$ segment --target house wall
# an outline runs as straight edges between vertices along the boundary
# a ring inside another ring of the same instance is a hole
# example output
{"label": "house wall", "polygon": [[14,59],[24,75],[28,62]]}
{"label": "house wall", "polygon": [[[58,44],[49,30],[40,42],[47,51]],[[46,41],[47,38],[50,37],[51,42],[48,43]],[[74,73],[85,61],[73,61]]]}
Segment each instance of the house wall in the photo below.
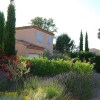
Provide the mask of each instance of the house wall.
{"label": "house wall", "polygon": [[[28,42],[32,43],[41,47],[43,47],[48,50],[52,53],[53,53],[53,35],[48,34],[44,32],[42,32],[38,30],[33,28],[28,28],[30,29],[24,29],[16,30],[16,39],[23,40],[27,41]],[[42,35],[42,42],[38,42],[38,33],[41,33]],[[51,42],[48,46],[47,39],[49,35],[51,39]]]}
{"label": "house wall", "polygon": [[17,55],[20,56],[27,56],[29,54],[38,54],[39,55],[43,53],[43,51],[42,50],[38,50],[32,49],[27,48],[27,46],[21,43],[17,42],[16,43],[16,50],[18,50],[18,51]]}

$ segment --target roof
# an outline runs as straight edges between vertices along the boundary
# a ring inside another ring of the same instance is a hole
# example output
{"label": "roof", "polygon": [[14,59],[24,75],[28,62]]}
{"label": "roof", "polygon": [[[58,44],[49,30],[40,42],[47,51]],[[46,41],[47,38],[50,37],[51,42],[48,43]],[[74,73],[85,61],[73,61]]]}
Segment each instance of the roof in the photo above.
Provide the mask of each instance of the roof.
{"label": "roof", "polygon": [[27,46],[28,49],[32,49],[39,50],[44,50],[46,48],[38,46],[32,43],[28,42],[24,40],[17,40],[19,39],[15,40],[19,43],[21,43]]}
{"label": "roof", "polygon": [[90,48],[89,51],[92,52],[96,53],[98,56],[100,54],[99,49],[94,48]]}
{"label": "roof", "polygon": [[16,27],[16,31],[17,30],[29,29],[33,28],[42,32],[44,32],[51,35],[55,35],[53,33],[46,30],[40,28],[36,26],[24,26],[20,27]]}

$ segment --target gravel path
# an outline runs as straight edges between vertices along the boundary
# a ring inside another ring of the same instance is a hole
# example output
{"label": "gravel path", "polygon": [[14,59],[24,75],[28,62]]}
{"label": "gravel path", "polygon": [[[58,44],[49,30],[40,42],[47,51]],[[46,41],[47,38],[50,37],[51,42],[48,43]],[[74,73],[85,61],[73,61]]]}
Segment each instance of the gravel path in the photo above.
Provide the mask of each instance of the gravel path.
{"label": "gravel path", "polygon": [[95,70],[94,72],[94,76],[97,82],[98,83],[93,92],[93,98],[90,100],[100,100],[100,73],[97,73]]}

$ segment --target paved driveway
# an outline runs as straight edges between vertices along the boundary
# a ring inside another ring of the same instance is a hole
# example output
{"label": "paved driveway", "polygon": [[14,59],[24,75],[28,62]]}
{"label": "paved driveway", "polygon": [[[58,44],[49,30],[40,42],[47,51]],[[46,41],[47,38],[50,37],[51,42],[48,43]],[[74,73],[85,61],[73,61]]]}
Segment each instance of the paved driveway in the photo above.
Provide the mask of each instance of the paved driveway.
{"label": "paved driveway", "polygon": [[95,70],[94,72],[94,76],[97,82],[98,83],[93,92],[93,98],[90,100],[100,100],[100,73],[97,73]]}

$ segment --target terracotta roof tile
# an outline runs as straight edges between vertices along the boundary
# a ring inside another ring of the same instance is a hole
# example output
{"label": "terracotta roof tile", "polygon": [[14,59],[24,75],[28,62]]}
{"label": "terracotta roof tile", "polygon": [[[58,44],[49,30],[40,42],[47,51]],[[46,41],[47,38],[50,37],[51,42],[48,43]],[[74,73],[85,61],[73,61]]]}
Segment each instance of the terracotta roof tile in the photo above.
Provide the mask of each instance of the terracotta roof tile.
{"label": "terracotta roof tile", "polygon": [[51,35],[55,35],[53,33],[46,30],[40,28],[36,26],[24,26],[20,27],[16,27],[16,31],[17,30],[29,29],[33,28],[42,32],[44,32]]}
{"label": "terracotta roof tile", "polygon": [[24,40],[18,40],[18,39],[15,41],[22,43],[27,46],[27,48],[31,49],[40,50],[44,50],[46,48],[38,46],[32,43],[30,43]]}

